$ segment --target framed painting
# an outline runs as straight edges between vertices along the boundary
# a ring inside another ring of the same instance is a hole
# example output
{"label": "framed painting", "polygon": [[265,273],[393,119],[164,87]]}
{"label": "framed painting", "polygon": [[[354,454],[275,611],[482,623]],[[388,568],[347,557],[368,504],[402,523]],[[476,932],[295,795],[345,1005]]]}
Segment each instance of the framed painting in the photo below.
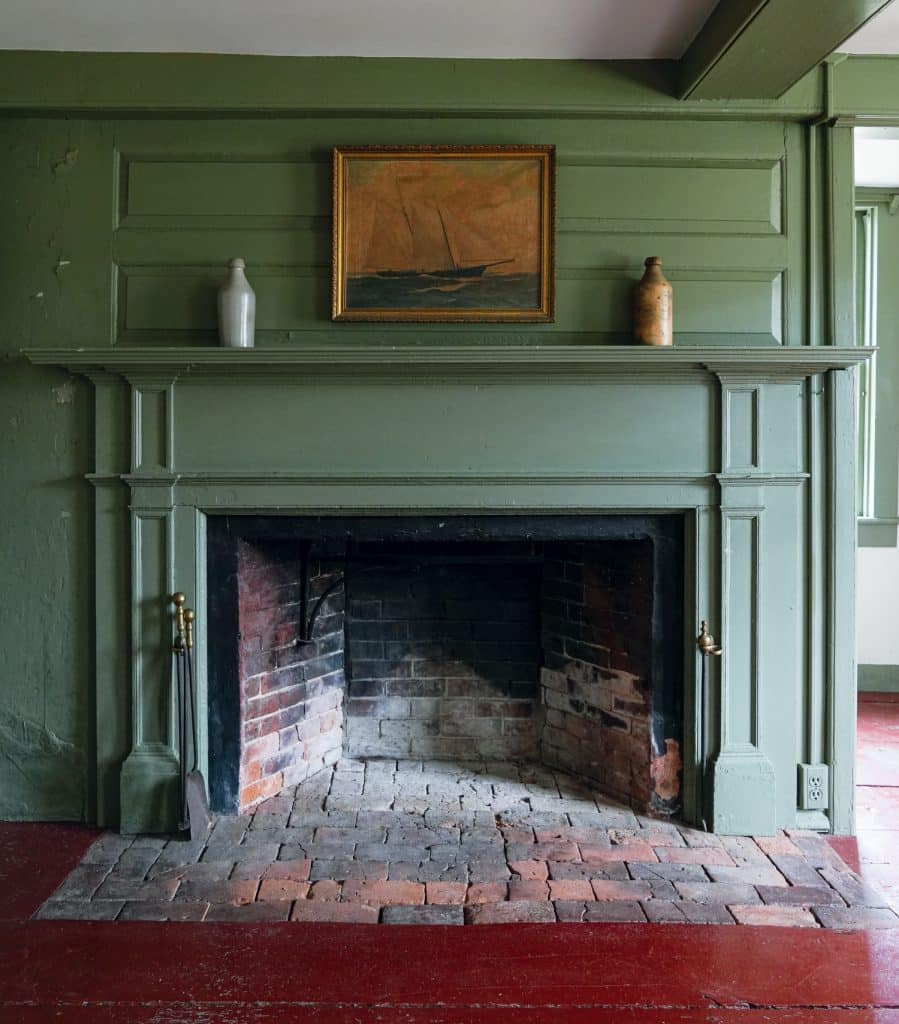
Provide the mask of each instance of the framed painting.
{"label": "framed painting", "polygon": [[336,147],[333,158],[332,319],[343,321],[410,321],[551,322],[554,314],[555,185],[554,146],[496,146]]}

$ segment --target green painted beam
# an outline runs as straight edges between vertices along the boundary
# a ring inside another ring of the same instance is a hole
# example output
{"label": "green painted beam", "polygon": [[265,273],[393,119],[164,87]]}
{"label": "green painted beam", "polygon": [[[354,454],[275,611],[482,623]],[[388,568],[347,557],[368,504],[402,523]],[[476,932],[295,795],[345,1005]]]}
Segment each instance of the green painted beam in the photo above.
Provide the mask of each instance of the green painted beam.
{"label": "green painted beam", "polygon": [[843,122],[851,124],[899,124],[899,56],[850,56],[834,68],[832,113]]}
{"label": "green painted beam", "polygon": [[768,0],[720,0],[680,61],[679,72],[679,92],[682,98],[688,98],[709,72],[725,54]]}
{"label": "green painted beam", "polygon": [[889,2],[885,0],[721,0],[681,61],[680,96],[694,100],[755,98],[772,100],[782,96]]}
{"label": "green painted beam", "polygon": [[676,97],[677,63],[672,61],[614,61],[313,58],[237,55],[88,53],[0,51],[0,113],[159,114],[306,116],[376,116],[385,120],[430,116],[496,118],[515,116],[557,119],[561,117],[735,117],[800,120],[820,114],[821,88],[817,71],[778,100],[745,100],[714,103],[682,103]]}

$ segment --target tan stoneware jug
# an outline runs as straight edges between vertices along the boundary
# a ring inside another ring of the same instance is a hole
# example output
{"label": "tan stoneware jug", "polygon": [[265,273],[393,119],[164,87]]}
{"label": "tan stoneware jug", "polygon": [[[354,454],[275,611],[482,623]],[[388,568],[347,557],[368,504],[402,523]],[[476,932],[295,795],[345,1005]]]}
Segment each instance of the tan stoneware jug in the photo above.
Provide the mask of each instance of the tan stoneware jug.
{"label": "tan stoneware jug", "polygon": [[662,272],[662,260],[657,257],[650,257],[645,260],[645,272],[640,282],[634,288],[634,337],[639,343],[655,346],[669,346],[673,344],[673,297],[672,288]]}

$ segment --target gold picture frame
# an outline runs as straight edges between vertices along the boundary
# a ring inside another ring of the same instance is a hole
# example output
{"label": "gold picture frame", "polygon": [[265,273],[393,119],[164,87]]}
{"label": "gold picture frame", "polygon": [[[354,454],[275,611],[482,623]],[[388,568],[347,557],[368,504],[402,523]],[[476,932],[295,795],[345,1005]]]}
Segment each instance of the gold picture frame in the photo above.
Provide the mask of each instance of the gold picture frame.
{"label": "gold picture frame", "polygon": [[495,146],[375,146],[335,147],[333,157],[332,319],[336,321],[546,323],[554,320],[555,274],[555,147],[551,145],[499,145]]}

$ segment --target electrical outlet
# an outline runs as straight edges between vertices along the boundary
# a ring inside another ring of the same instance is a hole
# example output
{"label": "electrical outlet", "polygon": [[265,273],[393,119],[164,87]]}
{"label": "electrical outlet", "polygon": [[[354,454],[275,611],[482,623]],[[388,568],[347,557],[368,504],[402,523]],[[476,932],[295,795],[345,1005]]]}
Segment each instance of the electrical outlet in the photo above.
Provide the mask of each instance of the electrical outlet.
{"label": "electrical outlet", "polygon": [[799,764],[799,785],[798,802],[800,810],[825,810],[828,805],[828,766],[823,764]]}

